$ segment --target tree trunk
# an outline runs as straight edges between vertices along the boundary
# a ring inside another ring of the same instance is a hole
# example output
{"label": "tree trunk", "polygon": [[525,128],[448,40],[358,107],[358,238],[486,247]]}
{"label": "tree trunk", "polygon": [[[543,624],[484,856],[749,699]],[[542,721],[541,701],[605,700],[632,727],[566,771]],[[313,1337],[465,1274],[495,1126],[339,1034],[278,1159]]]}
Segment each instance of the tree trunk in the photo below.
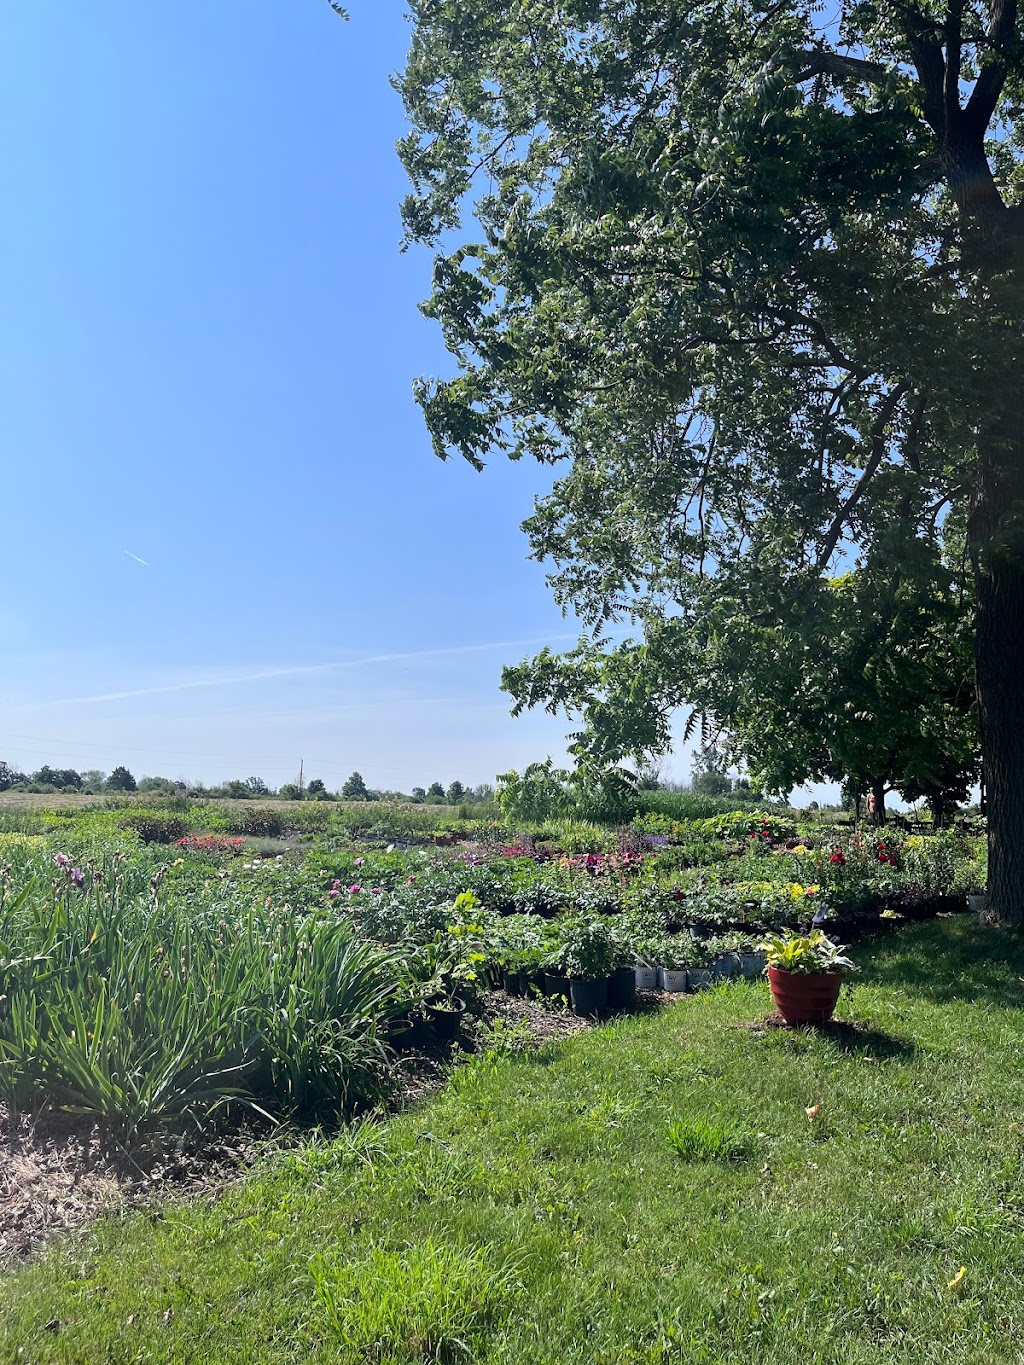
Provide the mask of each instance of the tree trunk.
{"label": "tree trunk", "polygon": [[1024,385],[1005,400],[980,439],[977,478],[968,522],[977,594],[975,653],[988,826],[988,888],[990,911],[1002,922],[1024,929],[1024,389]]}
{"label": "tree trunk", "polygon": [[871,785],[871,800],[869,805],[872,821],[876,826],[883,827],[887,822],[887,815],[885,803],[886,790],[884,781],[876,778]]}
{"label": "tree trunk", "polygon": [[945,795],[941,792],[934,792],[926,798],[932,817],[933,827],[937,829],[943,828],[945,824],[946,808]]}

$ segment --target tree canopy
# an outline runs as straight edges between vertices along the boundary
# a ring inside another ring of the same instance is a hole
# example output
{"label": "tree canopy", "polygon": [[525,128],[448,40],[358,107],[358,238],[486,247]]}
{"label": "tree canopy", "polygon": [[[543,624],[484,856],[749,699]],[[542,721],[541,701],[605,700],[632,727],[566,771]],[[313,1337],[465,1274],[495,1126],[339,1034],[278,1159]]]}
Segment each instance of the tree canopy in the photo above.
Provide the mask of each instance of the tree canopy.
{"label": "tree canopy", "polygon": [[[920,686],[934,698],[942,727],[963,713],[961,652],[937,566],[949,568],[956,544],[967,547],[974,582],[955,598],[961,621],[977,615],[974,647],[990,814],[990,893],[1003,914],[1024,918],[1024,854],[1014,833],[1024,802],[1024,657],[1013,641],[1024,617],[1024,465],[1020,323],[1024,298],[1021,111],[1024,62],[1015,0],[852,3],[829,28],[807,3],[713,5],[682,0],[515,0],[413,0],[414,39],[401,87],[413,128],[401,148],[414,188],[403,209],[409,237],[437,251],[427,315],[438,319],[459,373],[417,390],[438,455],[460,454],[479,468],[492,452],[568,464],[527,525],[534,555],[549,563],[556,599],[581,617],[588,634],[568,658],[544,654],[507,678],[520,704],[574,702],[588,720],[579,741],[594,762],[663,742],[665,709],[687,700],[720,715],[746,635],[758,636],[758,667],[776,649],[770,685],[800,690],[836,669],[833,580],[854,573],[858,611],[879,582],[891,587],[899,631],[860,631],[860,674],[850,645],[841,704],[866,712],[860,687],[883,719]],[[950,676],[907,667],[937,636],[945,630]],[[804,749],[795,766],[823,771],[835,756]],[[750,718],[754,689],[744,686],[728,722]],[[830,745],[835,713],[809,726]],[[706,698],[697,691],[700,664],[713,678]]]}

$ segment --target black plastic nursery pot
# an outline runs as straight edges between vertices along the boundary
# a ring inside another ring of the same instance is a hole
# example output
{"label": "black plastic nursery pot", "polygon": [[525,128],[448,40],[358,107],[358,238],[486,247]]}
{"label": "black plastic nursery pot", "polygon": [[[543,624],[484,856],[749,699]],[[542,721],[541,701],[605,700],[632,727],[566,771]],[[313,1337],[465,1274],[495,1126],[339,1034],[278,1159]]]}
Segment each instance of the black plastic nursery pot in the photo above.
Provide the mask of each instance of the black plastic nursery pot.
{"label": "black plastic nursery pot", "polygon": [[634,966],[625,966],[615,969],[609,979],[607,993],[607,1003],[610,1008],[617,1009],[630,1009],[636,1004],[636,978]]}
{"label": "black plastic nursery pot", "polygon": [[545,972],[543,976],[543,994],[548,997],[554,997],[569,998],[570,982],[567,976],[555,973]]}
{"label": "black plastic nursery pot", "polygon": [[453,1040],[457,1035],[467,1010],[466,1002],[460,997],[454,997],[443,1006],[426,1005],[426,1012],[428,1020],[438,1038],[447,1041]]}
{"label": "black plastic nursery pot", "polygon": [[590,980],[579,978],[570,978],[570,998],[573,1011],[579,1018],[597,1013],[607,1007],[609,978]]}
{"label": "black plastic nursery pot", "polygon": [[504,988],[508,994],[515,996],[523,996],[526,992],[526,980],[524,974],[518,972],[505,970],[503,973],[503,978]]}

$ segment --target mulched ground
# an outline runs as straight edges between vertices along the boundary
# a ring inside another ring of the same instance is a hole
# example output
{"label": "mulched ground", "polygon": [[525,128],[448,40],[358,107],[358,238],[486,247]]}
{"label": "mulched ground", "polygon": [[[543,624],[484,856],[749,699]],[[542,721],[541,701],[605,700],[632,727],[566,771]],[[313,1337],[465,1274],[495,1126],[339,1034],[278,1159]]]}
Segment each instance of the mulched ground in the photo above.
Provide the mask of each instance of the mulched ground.
{"label": "mulched ground", "polygon": [[57,1234],[69,1232],[90,1218],[151,1199],[155,1191],[172,1189],[201,1193],[214,1192],[268,1147],[266,1135],[243,1130],[221,1135],[201,1151],[126,1152],[115,1143],[104,1141],[98,1127],[81,1118],[50,1110],[35,1114],[15,1113],[0,1105],[0,1269],[19,1262]]}
{"label": "mulched ground", "polygon": [[[84,1119],[50,1110],[33,1114],[15,1113],[0,1105],[0,1270],[14,1268],[56,1236],[70,1232],[96,1216],[123,1212],[164,1195],[196,1197],[213,1195],[245,1174],[268,1151],[302,1140],[299,1132],[243,1127],[221,1135],[203,1148],[130,1153],[102,1138],[99,1128]],[[527,1046],[539,1048],[593,1028],[595,1020],[576,1018],[566,1007],[555,1007],[548,1000],[514,998],[500,991],[487,994],[483,1019],[457,1043],[408,1050],[402,1058],[398,1102],[400,1107],[422,1100],[443,1085],[458,1054],[487,1044],[488,1029],[500,1023],[519,1032]],[[638,997],[637,1012],[649,1011],[680,997],[644,991]]]}

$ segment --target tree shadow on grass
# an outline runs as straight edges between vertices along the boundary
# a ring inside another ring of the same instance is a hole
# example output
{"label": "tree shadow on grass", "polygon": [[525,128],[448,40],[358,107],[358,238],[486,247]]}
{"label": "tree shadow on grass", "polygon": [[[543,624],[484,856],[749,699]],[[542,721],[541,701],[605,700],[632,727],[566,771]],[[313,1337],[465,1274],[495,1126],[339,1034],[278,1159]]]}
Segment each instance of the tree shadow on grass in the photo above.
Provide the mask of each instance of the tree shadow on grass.
{"label": "tree shadow on grass", "polygon": [[794,1028],[786,1024],[780,1015],[774,1014],[752,1022],[748,1027],[754,1034],[787,1037],[811,1037],[828,1041],[839,1051],[848,1055],[868,1057],[881,1061],[889,1060],[908,1061],[919,1051],[914,1041],[873,1028],[859,1021],[831,1020],[824,1024]]}
{"label": "tree shadow on grass", "polygon": [[854,980],[859,984],[892,988],[942,1004],[983,1002],[1005,1008],[1024,1008],[1024,940],[1007,930],[982,924],[974,917],[958,916],[911,926],[881,940],[865,941],[856,957],[862,971]]}

